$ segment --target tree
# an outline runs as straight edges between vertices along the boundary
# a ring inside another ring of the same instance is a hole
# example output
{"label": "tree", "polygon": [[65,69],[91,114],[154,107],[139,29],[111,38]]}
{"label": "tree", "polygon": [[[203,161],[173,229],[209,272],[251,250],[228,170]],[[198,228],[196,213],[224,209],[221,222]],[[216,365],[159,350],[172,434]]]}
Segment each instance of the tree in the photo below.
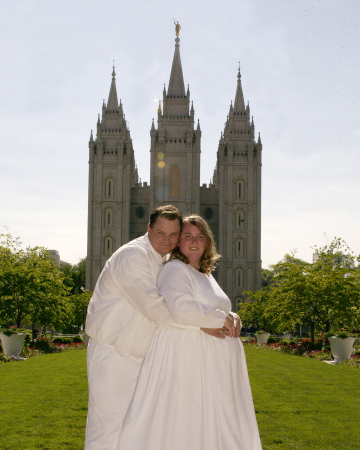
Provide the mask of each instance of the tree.
{"label": "tree", "polygon": [[260,290],[251,292],[246,290],[245,293],[249,296],[244,303],[239,303],[239,314],[241,318],[243,324],[249,325],[256,324],[258,329],[261,329],[269,331],[273,329],[273,325],[271,321],[265,314],[267,307],[270,293],[268,288],[266,286]]}
{"label": "tree", "polygon": [[46,249],[39,247],[21,249],[18,238],[14,238],[9,234],[1,234],[0,249],[0,321],[14,321],[19,328],[22,321],[27,320],[33,323],[38,323],[44,326],[59,326],[68,313],[68,309],[65,300],[68,289],[63,282],[63,277],[50,257],[49,253]]}
{"label": "tree", "polygon": [[85,290],[86,266],[86,258],[82,258],[78,263],[74,265],[68,264],[59,268],[65,278],[64,281],[65,285],[71,288],[69,295],[80,294],[84,292]]}
{"label": "tree", "polygon": [[262,320],[268,320],[278,329],[282,331],[295,328],[296,323],[310,324],[312,342],[316,328],[326,329],[346,326],[350,328],[359,325],[360,297],[360,281],[358,265],[359,260],[348,247],[342,239],[335,238],[332,243],[321,248],[314,247],[314,263],[308,263],[295,257],[294,253],[285,256],[283,260],[273,266],[274,274],[273,283],[269,286],[265,304],[256,292],[249,292],[248,294],[259,306],[251,308],[261,312]]}
{"label": "tree", "polygon": [[92,296],[92,292],[86,290],[80,294],[75,294],[68,297],[68,301],[70,306],[71,312],[71,326],[75,328],[77,332],[80,331],[81,327],[85,325],[86,318],[88,305],[90,300]]}

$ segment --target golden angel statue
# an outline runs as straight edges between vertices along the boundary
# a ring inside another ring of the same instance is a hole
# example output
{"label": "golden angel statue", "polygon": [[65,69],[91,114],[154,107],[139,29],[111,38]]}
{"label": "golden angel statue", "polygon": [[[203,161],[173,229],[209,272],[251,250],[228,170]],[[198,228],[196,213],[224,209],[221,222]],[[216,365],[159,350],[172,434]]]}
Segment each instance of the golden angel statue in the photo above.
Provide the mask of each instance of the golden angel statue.
{"label": "golden angel statue", "polygon": [[175,32],[177,37],[179,37],[179,34],[181,27],[178,21],[176,21],[173,19],[174,20],[175,28]]}

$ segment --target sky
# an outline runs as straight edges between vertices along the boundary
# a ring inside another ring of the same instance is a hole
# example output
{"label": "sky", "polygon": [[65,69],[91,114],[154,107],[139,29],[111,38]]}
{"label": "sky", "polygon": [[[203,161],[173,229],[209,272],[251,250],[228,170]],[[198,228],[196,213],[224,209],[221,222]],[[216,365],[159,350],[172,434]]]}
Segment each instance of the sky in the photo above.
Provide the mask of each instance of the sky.
{"label": "sky", "polygon": [[324,246],[336,236],[343,238],[355,253],[359,255],[360,199],[360,2],[356,0],[181,0],[134,0],[130,2],[110,0],[1,0],[0,10],[0,225],[4,226],[26,246],[41,246],[59,251],[61,259],[74,264],[87,254],[88,143],[91,130],[96,130],[97,116],[108,97],[114,59],[118,95],[121,99],[132,137],[139,174],[142,181],[150,181],[150,129],[164,85],[168,84],[174,50],[174,19],[181,23],[180,48],[185,85],[189,84],[196,120],[200,119],[202,133],[201,152],[201,183],[209,183],[215,166],[218,143],[231,102],[235,97],[238,66],[240,61],[244,98],[254,118],[256,136],[260,131],[262,143],[262,267],[278,262],[287,253],[296,250],[298,257],[311,261],[313,246]]}

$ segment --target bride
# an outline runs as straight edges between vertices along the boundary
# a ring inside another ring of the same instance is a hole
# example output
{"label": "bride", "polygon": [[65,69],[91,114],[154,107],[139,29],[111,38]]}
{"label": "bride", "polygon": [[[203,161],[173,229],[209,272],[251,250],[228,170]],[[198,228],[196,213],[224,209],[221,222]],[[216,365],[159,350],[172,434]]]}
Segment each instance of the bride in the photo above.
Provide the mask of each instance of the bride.
{"label": "bride", "polygon": [[211,274],[219,257],[216,251],[212,233],[206,221],[199,216],[193,215],[185,218],[178,245],[159,274],[158,287],[174,320],[187,328],[175,328],[165,323],[159,323],[141,370],[134,396],[121,430],[117,449],[125,450],[262,450],[256,421],[242,341],[225,333],[224,339],[217,339],[198,328],[199,321],[212,314],[216,317],[226,316],[231,311],[231,303]]}

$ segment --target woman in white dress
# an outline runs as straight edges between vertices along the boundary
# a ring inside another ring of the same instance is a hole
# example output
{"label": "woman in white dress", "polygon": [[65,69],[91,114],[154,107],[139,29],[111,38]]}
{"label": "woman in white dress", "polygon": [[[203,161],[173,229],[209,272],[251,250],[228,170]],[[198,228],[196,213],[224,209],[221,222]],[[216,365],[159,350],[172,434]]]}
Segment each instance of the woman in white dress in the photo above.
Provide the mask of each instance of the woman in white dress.
{"label": "woman in white dress", "polygon": [[[181,325],[188,328],[175,328],[163,323],[159,323],[150,347],[143,364],[133,399],[119,436],[118,449],[123,450],[262,450],[256,420],[243,347],[240,340],[229,336],[219,339],[201,331],[197,326],[220,327],[227,315],[231,310],[231,302],[211,275],[218,257],[210,228],[200,216],[193,215],[185,218],[178,246],[160,273],[158,281],[159,290],[164,297],[172,317]],[[195,326],[192,331],[188,326]]]}

